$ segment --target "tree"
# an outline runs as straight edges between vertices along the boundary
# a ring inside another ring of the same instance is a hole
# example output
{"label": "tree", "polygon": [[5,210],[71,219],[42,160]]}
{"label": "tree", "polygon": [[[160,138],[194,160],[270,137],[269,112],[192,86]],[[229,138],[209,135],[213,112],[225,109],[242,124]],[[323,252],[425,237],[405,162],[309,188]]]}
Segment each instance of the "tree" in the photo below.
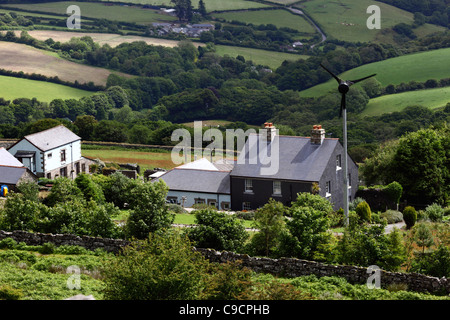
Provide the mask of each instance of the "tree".
{"label": "tree", "polygon": [[217,250],[239,251],[242,247],[245,240],[247,239],[248,235],[241,221],[223,212],[219,212],[215,210],[207,209],[199,210],[195,213],[197,227],[188,229],[187,234],[196,247],[205,248],[213,248]]}
{"label": "tree", "polygon": [[266,256],[271,256],[277,248],[279,244],[279,238],[285,227],[285,220],[284,213],[286,209],[283,204],[272,199],[269,199],[269,202],[256,211],[253,226],[260,231],[253,236],[251,241],[254,252],[251,254],[258,255],[264,254]]}
{"label": "tree", "polygon": [[132,208],[125,228],[127,237],[130,238],[144,239],[148,237],[150,233],[169,228],[174,220],[174,215],[168,209],[166,202],[166,198],[168,190],[167,186],[162,180],[155,183],[148,183],[139,181],[131,192],[130,207]]}
{"label": "tree", "polygon": [[69,179],[65,177],[60,177],[55,180],[49,195],[45,199],[45,203],[49,206],[54,206],[59,203],[65,203],[70,201],[79,199],[83,197],[82,193],[74,181]]}
{"label": "tree", "polygon": [[89,141],[93,139],[93,136],[94,130],[98,123],[94,116],[90,115],[84,115],[82,116],[78,116],[75,121],[74,124],[78,129],[78,135],[84,140]]}
{"label": "tree", "polygon": [[186,237],[174,232],[156,233],[148,235],[148,239],[140,241],[134,241],[128,246],[122,249],[122,253],[109,259],[108,263],[104,264],[103,272],[105,285],[104,296],[105,300],[173,300],[177,299],[188,300],[193,300],[198,298],[205,286],[208,263],[200,253],[192,250],[192,245]]}
{"label": "tree", "polygon": [[170,2],[175,5],[176,12],[177,16],[178,17],[180,22],[183,21],[190,21],[192,18],[192,7],[191,0],[171,0]]}
{"label": "tree", "polygon": [[198,9],[199,12],[202,17],[206,17],[207,16],[207,12],[204,1],[203,0],[199,0]]}

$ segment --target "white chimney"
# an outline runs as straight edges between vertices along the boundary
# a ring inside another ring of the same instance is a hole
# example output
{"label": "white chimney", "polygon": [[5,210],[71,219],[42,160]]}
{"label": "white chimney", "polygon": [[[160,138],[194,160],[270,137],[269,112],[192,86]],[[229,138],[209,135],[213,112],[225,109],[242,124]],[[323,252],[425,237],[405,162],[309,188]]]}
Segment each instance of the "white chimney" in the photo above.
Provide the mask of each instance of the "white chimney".
{"label": "white chimney", "polygon": [[312,130],[311,133],[311,143],[313,144],[320,145],[322,144],[325,137],[325,131],[322,127],[321,125],[314,125]]}

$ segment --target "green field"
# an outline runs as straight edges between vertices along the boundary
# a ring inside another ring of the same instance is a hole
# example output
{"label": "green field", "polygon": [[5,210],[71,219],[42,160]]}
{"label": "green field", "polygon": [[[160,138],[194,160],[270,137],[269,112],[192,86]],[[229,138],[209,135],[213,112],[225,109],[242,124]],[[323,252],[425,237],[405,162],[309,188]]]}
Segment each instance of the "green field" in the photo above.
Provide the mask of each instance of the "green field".
{"label": "green field", "polygon": [[309,23],[301,16],[293,14],[283,9],[277,10],[269,10],[249,11],[233,12],[229,12],[214,14],[214,18],[221,18],[230,21],[234,20],[243,22],[247,23],[251,23],[255,25],[267,24],[271,24],[275,25],[279,28],[284,27],[288,27],[297,30],[301,32],[310,33],[315,33],[314,27]]}
{"label": "green field", "polygon": [[[413,22],[413,14],[381,2],[375,2],[371,0],[341,0],[337,1],[319,0],[311,0],[300,3],[297,7],[306,11],[313,19],[317,21],[324,30],[327,35],[337,39],[354,42],[356,41],[367,42],[373,40],[379,32],[386,28],[391,27],[402,22],[410,24]],[[373,29],[368,29],[366,23],[370,15],[366,13],[367,8],[374,4],[379,5],[381,12],[381,30]]]}
{"label": "green field", "polygon": [[240,47],[239,47],[216,45],[216,53],[221,56],[228,55],[234,58],[239,55],[243,56],[247,60],[253,61],[253,63],[267,66],[274,70],[280,66],[286,60],[291,61],[295,61],[301,59],[307,59],[309,56],[286,53],[257,49]]}
{"label": "green field", "polygon": [[[158,11],[129,6],[131,7],[120,6],[118,5],[109,6],[99,3],[76,2],[76,4],[81,8],[81,15],[89,18],[104,19],[116,21],[131,22],[143,24],[151,24],[152,22],[165,21],[173,21],[178,18],[164,14],[160,14]],[[62,2],[27,4],[13,4],[7,5],[8,7],[26,10],[31,10],[46,13],[62,14],[65,15],[68,6],[75,4],[75,2],[62,1]]]}
{"label": "green field", "polygon": [[[252,8],[259,8],[266,7],[269,6],[261,3],[244,0],[204,0],[205,6],[207,11],[213,11],[232,10],[236,10]],[[162,6],[163,7],[173,7],[173,4],[168,0],[101,0],[101,1],[126,3]],[[193,7],[198,9],[198,4],[199,0],[192,0],[191,2]]]}
{"label": "green field", "polygon": [[361,114],[365,116],[373,116],[402,110],[408,106],[421,105],[433,109],[444,107],[450,100],[450,87],[443,88],[439,88],[413,91],[381,96],[370,100],[366,108]]}
{"label": "green field", "polygon": [[93,94],[93,92],[86,91],[62,85],[42,81],[38,81],[4,76],[0,76],[0,96],[7,100],[12,100],[18,98],[28,98],[30,99],[35,98],[39,101],[44,102],[50,102],[55,99],[61,98],[62,99],[78,99]]}
{"label": "green field", "polygon": [[[423,82],[429,79],[438,79],[446,78],[450,76],[448,68],[450,52],[450,48],[435,50],[411,54],[398,57],[361,66],[342,73],[339,77],[349,80],[356,79],[375,73],[377,74],[376,79],[384,86],[391,84],[395,85],[404,82],[408,82],[412,81]],[[300,92],[301,97],[316,97],[324,95],[330,91],[336,89],[336,82],[333,78],[325,83],[313,87]]]}

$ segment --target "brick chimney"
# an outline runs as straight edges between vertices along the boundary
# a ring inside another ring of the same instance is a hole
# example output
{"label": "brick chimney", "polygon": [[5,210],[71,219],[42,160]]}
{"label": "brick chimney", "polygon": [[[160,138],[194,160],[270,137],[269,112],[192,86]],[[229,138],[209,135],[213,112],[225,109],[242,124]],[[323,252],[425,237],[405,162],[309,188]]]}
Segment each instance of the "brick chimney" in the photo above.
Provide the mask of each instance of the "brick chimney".
{"label": "brick chimney", "polygon": [[267,134],[266,138],[267,142],[268,143],[269,143],[273,140],[276,135],[276,127],[271,123],[266,122],[264,125],[264,129],[266,130]]}
{"label": "brick chimney", "polygon": [[325,131],[322,127],[321,125],[314,125],[312,130],[311,133],[311,143],[317,145],[321,145],[325,137]]}

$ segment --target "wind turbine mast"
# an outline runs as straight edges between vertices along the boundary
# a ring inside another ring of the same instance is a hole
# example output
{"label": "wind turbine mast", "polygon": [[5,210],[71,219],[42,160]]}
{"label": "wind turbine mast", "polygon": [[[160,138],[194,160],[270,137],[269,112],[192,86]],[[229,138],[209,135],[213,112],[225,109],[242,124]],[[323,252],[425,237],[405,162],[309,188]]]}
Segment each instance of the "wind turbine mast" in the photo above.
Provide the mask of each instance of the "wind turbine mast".
{"label": "wind turbine mast", "polygon": [[321,64],[321,67],[327,71],[339,84],[338,89],[342,96],[341,99],[340,112],[339,117],[343,117],[343,138],[344,156],[343,167],[344,175],[343,179],[344,197],[344,202],[345,226],[349,226],[349,198],[348,191],[349,193],[348,170],[348,158],[347,135],[347,123],[346,100],[346,94],[348,93],[351,86],[356,83],[372,77],[376,75],[375,73],[371,75],[360,79],[354,80],[342,80]]}

